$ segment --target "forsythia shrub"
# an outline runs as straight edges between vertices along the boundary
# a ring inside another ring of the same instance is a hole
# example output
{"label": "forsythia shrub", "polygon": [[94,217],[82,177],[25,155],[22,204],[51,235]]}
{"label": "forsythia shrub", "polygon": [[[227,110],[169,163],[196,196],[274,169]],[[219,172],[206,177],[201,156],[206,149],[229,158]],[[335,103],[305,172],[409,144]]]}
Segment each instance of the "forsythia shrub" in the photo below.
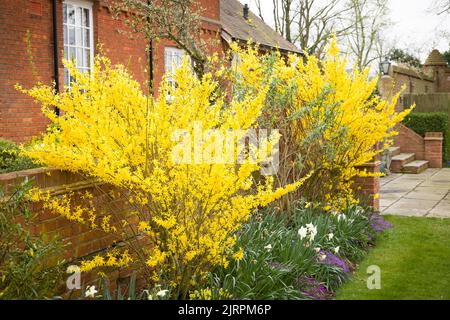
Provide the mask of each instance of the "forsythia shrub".
{"label": "forsythia shrub", "polygon": [[[259,121],[261,126],[280,129],[282,137],[280,141],[280,168],[276,180],[280,186],[297,180],[307,172],[313,172],[311,178],[300,188],[282,199],[281,207],[288,209],[293,201],[303,196],[309,200],[323,202],[328,210],[341,210],[349,204],[357,202],[353,194],[352,185],[352,177],[368,175],[355,168],[372,159],[383,150],[374,147],[380,142],[384,142],[383,149],[391,146],[393,136],[397,134],[393,129],[395,125],[403,120],[410,110],[397,113],[394,108],[400,93],[390,101],[385,101],[374,94],[377,84],[377,77],[370,80],[368,76],[369,70],[359,71],[355,69],[347,71],[348,64],[346,59],[341,57],[335,40],[330,44],[325,60],[319,61],[316,57],[305,54],[304,58],[292,55],[287,58],[279,54],[259,55],[257,49],[251,48],[245,50],[234,47],[244,66],[253,69],[267,70],[267,76],[271,80],[263,114]],[[241,91],[245,92],[255,85],[259,85],[257,81],[246,81]]]}
{"label": "forsythia shrub", "polygon": [[[165,80],[158,98],[148,97],[142,93],[140,85],[120,66],[113,67],[107,58],[97,57],[91,74],[80,73],[71,62],[64,61],[74,79],[70,89],[57,94],[52,87],[40,84],[29,90],[20,89],[42,104],[44,114],[53,122],[41,142],[23,152],[28,156],[51,167],[82,173],[103,183],[115,186],[121,196],[125,196],[130,206],[129,216],[121,225],[113,222],[117,220],[117,212],[103,212],[101,216],[88,205],[84,207],[74,205],[71,199],[54,197],[36,191],[34,199],[43,201],[44,206],[70,219],[117,235],[118,239],[130,230],[148,237],[152,241],[149,245],[137,249],[134,254],[115,252],[104,258],[97,257],[82,264],[82,269],[86,271],[99,266],[122,266],[134,259],[143,259],[147,268],[152,270],[153,281],[170,288],[174,298],[187,298],[190,290],[199,283],[213,265],[227,266],[229,259],[242,259],[242,250],[234,251],[235,237],[233,233],[258,207],[266,205],[299,187],[305,179],[274,189],[272,178],[267,177],[254,184],[253,174],[261,168],[260,163],[267,158],[267,154],[279,139],[279,135],[271,135],[267,141],[266,151],[255,150],[256,162],[248,158],[242,163],[236,163],[237,155],[246,149],[237,143],[256,122],[262,111],[268,90],[269,81],[262,69],[239,69],[235,84],[237,89],[246,78],[254,78],[252,88],[243,93],[236,91],[229,100],[219,91],[211,73],[199,79],[195,76],[186,59],[173,76],[177,84],[176,89]],[[227,146],[236,148],[230,162],[219,161],[229,155],[227,149],[209,152],[220,135],[226,136],[232,130],[240,130]],[[218,156],[219,162],[201,161],[202,154]],[[213,129],[216,134],[204,135],[202,141],[197,141],[204,131]],[[53,107],[59,107],[62,115],[56,117]],[[190,142],[180,147],[183,138]],[[137,223],[127,223],[137,217]],[[178,164],[177,155],[183,160]]]}

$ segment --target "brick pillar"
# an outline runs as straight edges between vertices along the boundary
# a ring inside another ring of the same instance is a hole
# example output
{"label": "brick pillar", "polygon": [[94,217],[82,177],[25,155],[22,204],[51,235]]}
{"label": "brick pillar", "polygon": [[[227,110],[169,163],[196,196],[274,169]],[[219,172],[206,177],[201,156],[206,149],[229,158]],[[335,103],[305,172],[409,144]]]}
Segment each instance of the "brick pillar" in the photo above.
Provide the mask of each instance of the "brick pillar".
{"label": "brick pillar", "polygon": [[[379,201],[380,183],[380,177],[355,177],[353,180],[353,184],[352,189],[359,195],[361,199],[368,201],[368,205],[372,206],[376,211],[379,211],[380,205]],[[374,161],[366,163],[360,166],[356,167],[356,169],[370,173],[379,173],[380,171],[381,163],[378,159],[374,159]]]}
{"label": "brick pillar", "polygon": [[425,160],[429,161],[429,168],[442,168],[442,156],[443,132],[429,132],[425,134],[424,143],[425,150],[424,154]]}

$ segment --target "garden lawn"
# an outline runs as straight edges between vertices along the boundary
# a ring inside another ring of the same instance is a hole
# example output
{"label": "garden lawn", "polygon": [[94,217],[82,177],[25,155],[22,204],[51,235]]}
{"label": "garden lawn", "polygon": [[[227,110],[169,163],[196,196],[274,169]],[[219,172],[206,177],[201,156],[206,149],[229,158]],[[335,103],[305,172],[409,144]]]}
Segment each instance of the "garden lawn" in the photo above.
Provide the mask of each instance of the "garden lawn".
{"label": "garden lawn", "polygon": [[[387,220],[393,224],[394,228],[388,231],[377,241],[377,245],[362,262],[353,278],[337,292],[337,299],[359,300],[420,299],[450,299],[450,219],[445,220],[428,218],[416,218],[387,216]],[[367,266],[376,265],[381,268],[381,290],[367,290]]]}

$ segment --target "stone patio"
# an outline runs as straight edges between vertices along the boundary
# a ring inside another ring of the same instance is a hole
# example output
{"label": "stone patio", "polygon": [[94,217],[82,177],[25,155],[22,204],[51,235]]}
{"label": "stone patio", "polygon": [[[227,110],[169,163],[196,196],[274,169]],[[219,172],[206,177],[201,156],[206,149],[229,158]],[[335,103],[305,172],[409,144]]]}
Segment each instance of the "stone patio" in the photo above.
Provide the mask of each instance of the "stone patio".
{"label": "stone patio", "polygon": [[410,216],[450,218],[450,168],[442,169],[428,169],[424,172],[419,174],[392,174],[386,177],[381,178],[380,205],[380,211],[384,214]]}

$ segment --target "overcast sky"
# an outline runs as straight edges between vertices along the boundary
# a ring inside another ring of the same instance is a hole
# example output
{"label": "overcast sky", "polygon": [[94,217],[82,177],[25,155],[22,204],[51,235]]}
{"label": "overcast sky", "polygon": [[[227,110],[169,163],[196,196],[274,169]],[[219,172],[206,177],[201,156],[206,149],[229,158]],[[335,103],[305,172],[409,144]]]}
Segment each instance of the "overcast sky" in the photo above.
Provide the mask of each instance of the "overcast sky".
{"label": "overcast sky", "polygon": [[[418,56],[423,60],[427,57],[428,53],[434,48],[444,51],[448,50],[450,45],[450,15],[444,15],[438,16],[429,10],[433,0],[389,0],[390,10],[390,19],[395,24],[385,31],[386,36],[390,43],[395,44],[395,46],[404,49],[409,48],[412,53]],[[263,0],[265,16],[270,18],[272,7],[272,0]],[[248,3],[255,14],[257,11],[255,5],[254,0],[239,0],[243,3]],[[265,19],[269,24],[273,22],[268,19]]]}

